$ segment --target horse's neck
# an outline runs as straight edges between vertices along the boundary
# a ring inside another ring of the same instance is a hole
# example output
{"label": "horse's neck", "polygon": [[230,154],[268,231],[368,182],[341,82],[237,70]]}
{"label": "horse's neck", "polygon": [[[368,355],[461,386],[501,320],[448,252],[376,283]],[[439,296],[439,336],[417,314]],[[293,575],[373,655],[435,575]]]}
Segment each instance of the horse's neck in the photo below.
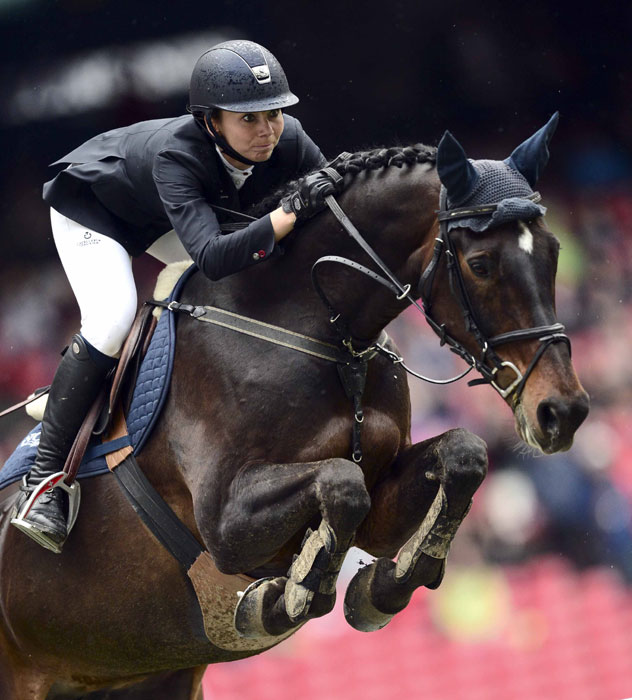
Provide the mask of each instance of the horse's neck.
{"label": "horse's neck", "polygon": [[[216,282],[208,282],[198,273],[187,286],[187,294],[196,304],[207,303],[316,337],[331,338],[334,334],[327,310],[313,288],[310,274],[313,264],[324,255],[336,255],[354,260],[377,271],[375,265],[330,214],[324,213],[293,232],[284,255]],[[434,170],[422,165],[411,169],[405,176],[396,168],[381,174],[372,173],[363,177],[340,197],[340,203],[361,234],[403,284],[416,284],[427,250],[432,248],[433,226],[438,198],[438,187]],[[321,282],[337,313],[349,321],[352,333],[360,339],[372,339],[405,307],[392,293],[362,274],[334,263],[321,266]],[[374,181],[380,177],[379,187]]]}
{"label": "horse's neck", "polygon": [[[410,284],[412,291],[416,291],[421,272],[431,258],[436,232],[436,211],[438,204],[439,184],[434,167],[421,163],[404,173],[397,168],[381,173],[373,173],[341,202],[345,211],[364,239],[403,286]],[[348,320],[351,336],[368,341],[377,337],[382,329],[409,305],[397,299],[394,293],[362,273],[347,270],[345,284],[338,295],[339,305],[335,309]],[[388,277],[361,249],[360,245],[336,225],[335,237],[330,240],[331,249],[325,253],[345,256],[366,266],[383,277]]]}

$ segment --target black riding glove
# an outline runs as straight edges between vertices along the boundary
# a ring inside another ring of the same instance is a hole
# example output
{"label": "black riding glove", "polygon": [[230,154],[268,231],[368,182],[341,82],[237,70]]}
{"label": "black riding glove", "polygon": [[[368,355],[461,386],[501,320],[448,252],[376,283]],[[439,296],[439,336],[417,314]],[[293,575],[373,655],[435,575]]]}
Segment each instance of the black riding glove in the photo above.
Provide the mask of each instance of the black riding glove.
{"label": "black riding glove", "polygon": [[336,194],[342,189],[343,178],[332,168],[326,168],[306,176],[299,181],[298,189],[285,197],[281,201],[281,208],[287,213],[294,213],[298,222],[306,220],[323,210],[326,206],[325,197]]}

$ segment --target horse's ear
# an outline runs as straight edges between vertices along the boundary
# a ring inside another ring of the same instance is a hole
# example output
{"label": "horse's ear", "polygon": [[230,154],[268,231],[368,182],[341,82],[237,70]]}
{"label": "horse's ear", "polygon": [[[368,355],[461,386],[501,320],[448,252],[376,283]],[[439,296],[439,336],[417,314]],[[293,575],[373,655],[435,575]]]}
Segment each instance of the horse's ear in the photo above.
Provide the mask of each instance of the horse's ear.
{"label": "horse's ear", "polygon": [[549,158],[548,145],[559,121],[559,112],[555,112],[546,124],[514,150],[504,162],[519,172],[525,177],[531,187],[534,187]]}
{"label": "horse's ear", "polygon": [[437,153],[437,172],[442,183],[446,188],[451,206],[458,205],[467,199],[478,183],[479,176],[471,163],[468,159],[462,147],[449,131],[446,130],[438,146]]}

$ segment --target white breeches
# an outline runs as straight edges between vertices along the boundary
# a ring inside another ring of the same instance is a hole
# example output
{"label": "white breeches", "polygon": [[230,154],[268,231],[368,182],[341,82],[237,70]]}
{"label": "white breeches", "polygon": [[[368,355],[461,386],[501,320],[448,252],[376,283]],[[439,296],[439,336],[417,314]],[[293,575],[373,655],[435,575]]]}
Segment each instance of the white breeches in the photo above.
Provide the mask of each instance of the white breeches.
{"label": "white breeches", "polygon": [[[134,320],[137,308],[137,295],[130,256],[122,245],[110,238],[77,223],[51,208],[51,220],[53,236],[63,267],[79,305],[81,316],[81,333],[86,340],[97,349],[108,356],[117,357]],[[157,240],[146,252],[166,264],[191,259],[173,229]]]}

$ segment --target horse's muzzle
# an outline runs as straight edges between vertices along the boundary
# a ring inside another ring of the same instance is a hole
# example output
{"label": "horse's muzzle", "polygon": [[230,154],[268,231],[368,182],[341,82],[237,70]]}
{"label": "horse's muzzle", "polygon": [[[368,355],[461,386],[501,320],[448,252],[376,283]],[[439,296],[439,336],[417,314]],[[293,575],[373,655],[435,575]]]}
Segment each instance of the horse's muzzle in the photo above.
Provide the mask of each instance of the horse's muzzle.
{"label": "horse's muzzle", "polygon": [[575,432],[585,419],[589,410],[589,397],[585,390],[569,398],[561,396],[550,397],[541,401],[537,409],[537,418],[540,430],[543,438],[540,447],[545,453],[552,453],[569,449],[572,444]]}

